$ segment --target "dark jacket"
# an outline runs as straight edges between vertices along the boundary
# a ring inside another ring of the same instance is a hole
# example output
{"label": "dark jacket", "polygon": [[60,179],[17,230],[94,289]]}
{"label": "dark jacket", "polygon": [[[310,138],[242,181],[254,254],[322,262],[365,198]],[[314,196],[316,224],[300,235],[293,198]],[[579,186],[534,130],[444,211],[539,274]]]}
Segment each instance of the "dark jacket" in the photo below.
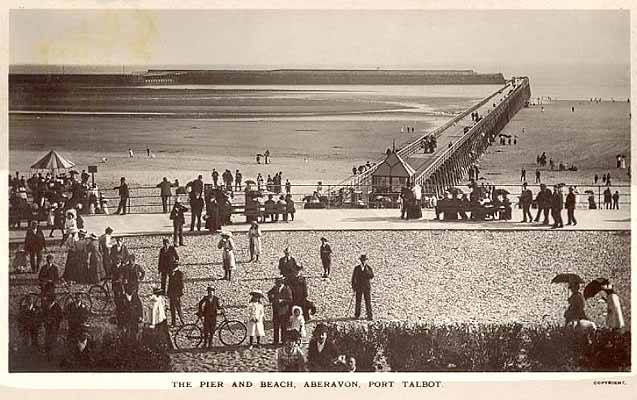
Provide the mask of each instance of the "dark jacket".
{"label": "dark jacket", "polygon": [[548,189],[544,189],[539,191],[537,195],[536,200],[538,204],[538,208],[542,209],[546,208],[550,208],[552,195]]}
{"label": "dark jacket", "polygon": [[292,294],[292,304],[300,306],[303,308],[306,300],[308,296],[308,292],[307,283],[305,277],[300,275],[296,276],[290,276],[287,280],[287,285],[290,289]]}
{"label": "dark jacket", "polygon": [[38,278],[39,284],[43,292],[45,291],[49,291],[53,292],[56,284],[59,279],[59,274],[58,267],[54,264],[49,265],[45,264],[41,269],[39,273]]}
{"label": "dark jacket", "polygon": [[43,306],[42,313],[42,321],[46,330],[50,333],[55,333],[59,330],[60,324],[63,318],[63,312],[59,304],[56,302],[51,306]]}
{"label": "dark jacket", "polygon": [[128,250],[125,244],[122,244],[121,248],[119,249],[118,249],[116,244],[111,247],[110,252],[110,259],[113,263],[116,257],[120,257],[122,262],[122,265],[124,265],[128,262],[129,254]]}
{"label": "dark jacket", "polygon": [[569,209],[575,209],[576,207],[576,197],[574,193],[569,193],[566,197],[566,208]]}
{"label": "dark jacket", "polygon": [[333,370],[334,366],[334,362],[337,356],[337,352],[334,343],[328,339],[326,341],[321,352],[318,351],[318,341],[316,338],[312,338],[309,343],[308,350],[308,366],[310,371],[315,372],[327,372]]}
{"label": "dark jacket", "polygon": [[298,265],[294,257],[289,257],[286,261],[286,256],[279,258],[279,262],[278,267],[282,275],[287,276],[291,275],[296,272],[297,268],[298,270]]}
{"label": "dark jacket", "polygon": [[553,200],[551,206],[554,210],[562,210],[564,207],[564,202],[563,195],[560,191],[555,191],[553,195]]}
{"label": "dark jacket", "polygon": [[357,265],[354,270],[352,276],[352,287],[354,291],[366,291],[370,290],[371,286],[370,280],[374,278],[374,275],[371,267],[368,264],[364,270],[361,265]]}
{"label": "dark jacket", "polygon": [[143,315],[143,307],[141,301],[137,295],[132,295],[130,301],[123,295],[119,302],[119,306],[117,309],[118,319],[122,325],[133,325],[137,323],[142,319]]}
{"label": "dark jacket", "polygon": [[40,251],[45,247],[45,239],[42,231],[38,226],[35,233],[29,228],[25,236],[24,249],[26,252],[35,251],[35,252]]}
{"label": "dark jacket", "polygon": [[145,278],[145,272],[143,268],[137,264],[132,264],[128,263],[123,267],[122,272],[122,278],[125,289],[130,293],[138,290],[140,282]]}
{"label": "dark jacket", "polygon": [[118,191],[120,198],[128,198],[129,196],[129,188],[127,184],[128,183],[122,183],[120,186],[116,187],[114,187],[114,189],[118,189]]}
{"label": "dark jacket", "polygon": [[188,208],[184,206],[179,203],[175,203],[172,210],[170,215],[170,219],[173,221],[173,225],[181,225],[185,224],[185,219],[184,212],[188,212]]}
{"label": "dark jacket", "polygon": [[520,203],[523,205],[529,205],[532,203],[533,199],[532,193],[531,190],[527,189],[526,189],[522,191],[520,198]]}
{"label": "dark jacket", "polygon": [[329,244],[327,243],[326,242],[324,246],[323,243],[320,247],[320,256],[322,261],[331,261],[332,250]]}
{"label": "dark jacket", "polygon": [[272,305],[273,310],[273,314],[278,316],[287,315],[291,309],[292,299],[292,293],[289,287],[284,284],[280,289],[276,286],[269,290],[267,295],[269,300]]}
{"label": "dark jacket", "polygon": [[218,311],[220,307],[218,297],[214,295],[210,301],[207,296],[204,296],[198,304],[198,310],[197,315],[198,315],[204,318],[204,320],[209,319],[216,319]]}
{"label": "dark jacket", "polygon": [[176,270],[169,278],[167,290],[167,298],[177,298],[182,296],[184,288],[183,279],[183,272]]}
{"label": "dark jacket", "polygon": [[159,260],[158,265],[160,273],[170,273],[175,266],[179,260],[179,257],[176,250],[172,245],[167,248],[161,247],[159,254]]}
{"label": "dark jacket", "polygon": [[585,307],[585,303],[583,295],[579,292],[571,295],[568,300],[569,305],[564,314],[565,320],[567,324],[571,321],[577,321],[583,319],[587,319],[584,309]]}
{"label": "dark jacket", "polygon": [[200,196],[203,192],[204,186],[203,181],[199,180],[200,179],[196,179],[194,180],[188,184],[191,188],[191,193],[196,194],[200,194]]}
{"label": "dark jacket", "polygon": [[172,196],[171,187],[173,186],[170,182],[166,181],[161,181],[156,187],[160,188],[160,195],[163,196],[168,196],[168,197]]}

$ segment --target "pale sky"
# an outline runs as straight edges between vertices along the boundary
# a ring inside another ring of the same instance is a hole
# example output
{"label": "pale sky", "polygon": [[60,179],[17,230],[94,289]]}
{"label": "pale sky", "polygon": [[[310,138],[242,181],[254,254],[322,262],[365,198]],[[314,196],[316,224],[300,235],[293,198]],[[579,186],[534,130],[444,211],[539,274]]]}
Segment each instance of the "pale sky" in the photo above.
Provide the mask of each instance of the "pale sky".
{"label": "pale sky", "polygon": [[337,67],[407,67],[452,65],[459,68],[474,68],[505,63],[509,65],[542,64],[628,64],[630,57],[629,12],[623,11],[438,11],[273,10],[269,11],[243,10],[87,11],[80,10],[66,11],[14,10],[10,12],[10,64],[164,64],[314,66]]}

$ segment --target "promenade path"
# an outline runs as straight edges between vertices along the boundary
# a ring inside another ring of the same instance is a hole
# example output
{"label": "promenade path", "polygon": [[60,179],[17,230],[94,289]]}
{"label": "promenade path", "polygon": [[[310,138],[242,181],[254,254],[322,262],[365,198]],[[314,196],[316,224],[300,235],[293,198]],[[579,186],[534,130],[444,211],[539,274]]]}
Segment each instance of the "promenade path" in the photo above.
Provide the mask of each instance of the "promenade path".
{"label": "promenade path", "polygon": [[[521,209],[514,209],[512,221],[483,221],[479,222],[447,221],[434,221],[434,211],[430,209],[423,209],[423,218],[418,220],[401,220],[399,209],[309,209],[298,211],[294,222],[264,223],[260,224],[263,231],[306,231],[317,230],[321,231],[358,230],[518,230],[541,230],[551,228],[537,223],[521,223],[522,217]],[[114,231],[115,235],[129,236],[159,234],[172,234],[172,223],[167,214],[129,214],[125,216],[119,215],[84,216],[85,226],[89,233],[94,232],[100,236],[109,225]],[[565,226],[563,230],[630,230],[630,209],[625,207],[619,210],[596,210],[580,209],[576,210],[576,218],[579,223],[575,226]],[[243,216],[233,216],[234,223],[224,228],[230,231],[237,232],[245,232],[249,227]],[[9,230],[9,243],[23,242],[25,230]],[[561,214],[566,223],[566,211]],[[60,236],[59,230],[54,240],[59,240]],[[184,230],[186,235],[189,226],[187,223]],[[531,210],[534,216],[538,210]],[[49,231],[45,228],[45,237]],[[209,232],[202,229],[202,234]],[[189,214],[185,220],[190,221]]]}
{"label": "promenade path", "polygon": [[[416,170],[415,176],[420,176],[427,168],[430,164],[440,157],[449,146],[461,138],[464,134],[464,127],[468,126],[471,127],[475,124],[471,119],[471,113],[444,131],[437,138],[437,146],[434,153],[423,153],[422,150],[411,155],[406,159],[407,163]],[[507,95],[512,88],[511,84],[508,84],[501,89],[501,93],[497,93],[494,97],[476,110],[482,117],[486,116],[490,110],[494,109],[493,104],[499,104]]]}

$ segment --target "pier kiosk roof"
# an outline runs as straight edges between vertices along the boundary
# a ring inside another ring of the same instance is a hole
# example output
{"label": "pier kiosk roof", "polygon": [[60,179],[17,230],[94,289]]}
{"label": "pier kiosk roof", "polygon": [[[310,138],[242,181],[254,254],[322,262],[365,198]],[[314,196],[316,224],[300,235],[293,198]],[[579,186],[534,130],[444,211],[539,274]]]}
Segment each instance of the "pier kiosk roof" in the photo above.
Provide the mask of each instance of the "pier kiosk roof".
{"label": "pier kiosk roof", "polygon": [[387,190],[388,189],[393,192],[399,192],[402,187],[409,184],[412,181],[416,171],[394,151],[389,153],[387,157],[374,171],[372,175],[372,183],[375,188]]}
{"label": "pier kiosk roof", "polygon": [[55,171],[68,169],[76,165],[74,163],[68,160],[62,156],[55,150],[51,150],[34,164],[31,167],[32,170],[48,170]]}

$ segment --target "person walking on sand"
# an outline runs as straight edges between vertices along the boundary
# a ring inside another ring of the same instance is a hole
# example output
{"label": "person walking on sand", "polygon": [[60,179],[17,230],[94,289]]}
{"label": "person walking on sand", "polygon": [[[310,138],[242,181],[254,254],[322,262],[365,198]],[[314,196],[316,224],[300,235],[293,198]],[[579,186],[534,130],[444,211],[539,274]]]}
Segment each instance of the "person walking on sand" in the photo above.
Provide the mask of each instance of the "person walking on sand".
{"label": "person walking on sand", "polygon": [[134,153],[132,149],[133,148],[128,148],[128,150],[129,158],[133,158],[134,157]]}
{"label": "person walking on sand", "polygon": [[533,222],[533,217],[530,211],[530,209],[533,199],[532,191],[527,188],[527,184],[525,181],[522,186],[522,191],[520,197],[520,204],[522,208],[523,212],[523,220],[520,222],[526,223],[528,218],[528,222]]}
{"label": "person walking on sand", "polygon": [[234,242],[231,237],[232,233],[228,231],[223,231],[221,234],[221,238],[217,245],[218,249],[222,249],[222,255],[224,274],[224,280],[230,281],[231,279],[232,270],[236,269],[236,264],[234,252],[235,247]]}
{"label": "person walking on sand", "polygon": [[261,301],[265,296],[261,290],[256,290],[249,293],[251,297],[247,309],[248,318],[247,325],[247,333],[249,337],[249,350],[253,348],[255,337],[256,339],[256,346],[259,347],[261,343],[261,338],[265,336],[264,327],[265,310]]}
{"label": "person walking on sand", "polygon": [[185,218],[184,213],[188,211],[188,208],[182,205],[180,200],[178,197],[175,199],[175,203],[172,210],[170,214],[170,218],[173,223],[173,242],[176,247],[179,239],[179,246],[184,246],[183,233],[183,226],[185,223]]}
{"label": "person walking on sand", "polygon": [[357,319],[360,317],[361,309],[361,300],[364,296],[367,317],[368,321],[373,319],[371,304],[371,285],[370,281],[374,278],[373,270],[367,263],[368,257],[364,254],[360,256],[360,264],[355,267],[352,276],[351,282],[352,288],[355,294],[356,301],[354,318]]}
{"label": "person walking on sand", "polygon": [[320,256],[323,268],[323,273],[322,278],[328,278],[330,274],[331,266],[332,250],[327,238],[321,236]]}
{"label": "person walking on sand", "polygon": [[564,209],[564,204],[563,195],[561,191],[561,186],[555,184],[554,191],[552,197],[551,208],[553,216],[554,223],[551,229],[563,228],[563,222],[561,214],[563,207]]}
{"label": "person walking on sand", "polygon": [[235,176],[235,189],[236,191],[240,191],[242,187],[242,174],[239,169],[236,169]]}
{"label": "person walking on sand", "polygon": [[604,190],[603,194],[604,200],[604,208],[606,209],[611,209],[612,193],[609,187],[608,187]]}
{"label": "person walking on sand", "polygon": [[219,173],[213,168],[212,172],[212,176],[214,188],[216,188],[218,187],[218,183]]}
{"label": "person walking on sand", "polygon": [[160,248],[158,260],[158,270],[160,277],[161,287],[162,291],[166,289],[166,283],[169,276],[172,272],[177,266],[179,261],[179,257],[177,252],[174,246],[170,244],[169,238],[164,238],[162,242],[162,247]]}
{"label": "person walking on sand", "polygon": [[567,225],[572,225],[574,226],[578,224],[575,218],[576,196],[574,192],[574,188],[571,186],[569,189],[569,193],[566,198],[566,204],[565,204],[567,211]]}
{"label": "person walking on sand", "polygon": [[523,168],[521,170],[521,175],[520,180],[521,182],[525,182],[526,180],[526,170],[527,169]]}
{"label": "person walking on sand", "polygon": [[256,221],[252,221],[250,229],[248,231],[249,246],[250,258],[249,262],[255,261],[258,262],[261,251],[261,237],[262,235],[260,227]]}
{"label": "person walking on sand", "polygon": [[120,199],[117,210],[114,214],[120,214],[120,210],[122,215],[126,215],[126,211],[129,197],[130,196],[129,192],[129,188],[125,177],[121,177],[120,181],[120,185],[114,188],[114,190],[118,190],[118,192]]}

